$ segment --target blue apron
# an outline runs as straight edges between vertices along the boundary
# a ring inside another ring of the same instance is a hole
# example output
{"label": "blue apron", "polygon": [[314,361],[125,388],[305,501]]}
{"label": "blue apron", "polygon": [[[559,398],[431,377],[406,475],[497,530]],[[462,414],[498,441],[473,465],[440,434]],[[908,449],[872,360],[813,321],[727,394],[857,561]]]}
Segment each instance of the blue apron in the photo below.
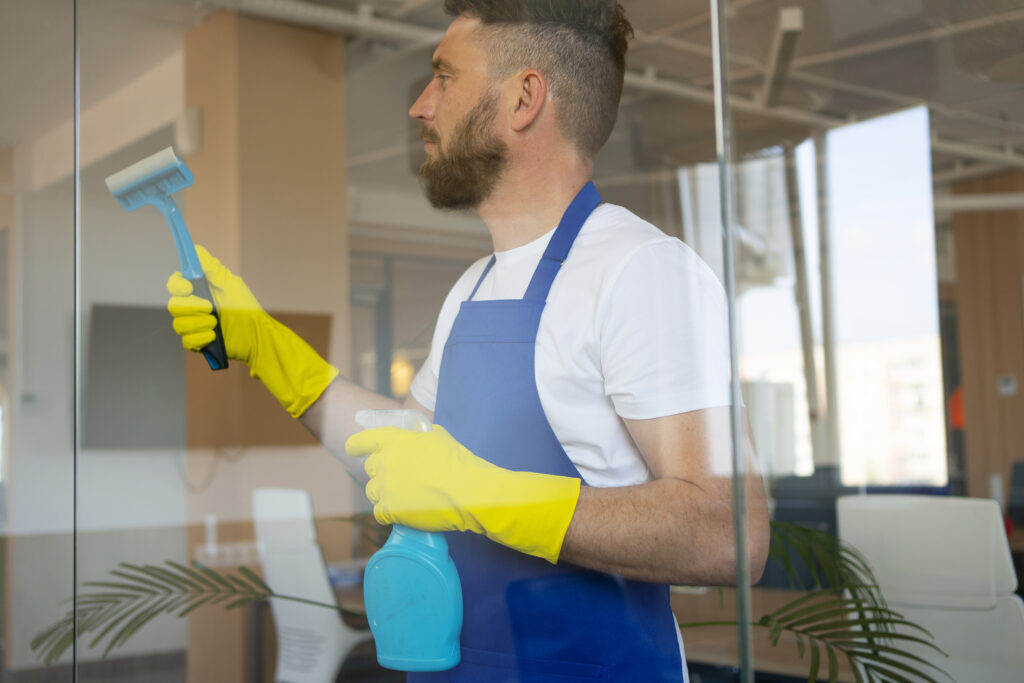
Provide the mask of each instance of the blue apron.
{"label": "blue apron", "polygon": [[[462,663],[450,671],[408,675],[409,682],[522,683],[571,683],[575,681],[609,681],[629,683],[681,682],[682,665],[667,586],[627,580],[619,576],[584,569],[564,563],[556,565],[510,549],[470,532],[447,534],[450,552],[462,581],[464,616],[461,639]],[[541,260],[522,300],[472,301],[474,295],[495,260],[489,264],[467,301],[463,302],[443,352],[434,419],[475,454],[503,468],[581,478],[545,417],[536,387],[534,365],[536,337],[547,294],[582,225],[601,199],[592,183],[582,189],[566,211]]]}

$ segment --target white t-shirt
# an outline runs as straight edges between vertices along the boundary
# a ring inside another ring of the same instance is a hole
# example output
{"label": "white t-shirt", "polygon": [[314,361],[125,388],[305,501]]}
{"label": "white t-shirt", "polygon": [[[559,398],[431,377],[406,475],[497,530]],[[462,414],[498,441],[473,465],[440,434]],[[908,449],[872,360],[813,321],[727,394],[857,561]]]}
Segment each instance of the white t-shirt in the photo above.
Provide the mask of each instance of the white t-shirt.
{"label": "white t-shirt", "polygon": [[[601,204],[588,218],[554,281],[539,325],[535,353],[536,382],[542,407],[556,436],[587,484],[600,487],[632,485],[652,480],[651,473],[620,418],[647,419],[729,404],[729,349],[725,293],[715,275],[691,248],[617,205]],[[490,258],[486,257],[473,264],[455,284],[442,306],[428,358],[411,385],[412,396],[423,406],[433,411],[443,350],[461,303],[468,298]],[[521,299],[554,230],[519,248],[496,253],[496,262],[474,296],[474,300]]]}

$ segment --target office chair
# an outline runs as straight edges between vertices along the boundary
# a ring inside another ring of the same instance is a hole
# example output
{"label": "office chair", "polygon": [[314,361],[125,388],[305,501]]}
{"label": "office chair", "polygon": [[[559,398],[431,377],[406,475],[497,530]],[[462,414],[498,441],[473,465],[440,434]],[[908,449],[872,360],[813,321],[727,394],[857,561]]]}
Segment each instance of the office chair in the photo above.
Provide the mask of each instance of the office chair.
{"label": "office chair", "polygon": [[[312,506],[309,494],[305,490],[268,488],[253,490],[252,499],[257,545],[266,583],[277,593],[337,605],[337,601],[316,536]],[[277,659],[274,680],[279,683],[333,683],[342,664],[353,648],[372,637],[369,630],[354,629],[345,624],[339,612],[328,608],[272,598],[270,602],[277,638]]]}
{"label": "office chair", "polygon": [[993,500],[932,496],[868,495],[841,497],[838,501],[839,537],[859,550],[869,560],[883,594],[891,608],[933,633],[935,644],[948,654],[948,658],[923,646],[900,645],[946,671],[957,681],[984,681],[988,683],[1019,683],[1024,666],[1024,603],[1013,593],[1017,584],[999,507]]}

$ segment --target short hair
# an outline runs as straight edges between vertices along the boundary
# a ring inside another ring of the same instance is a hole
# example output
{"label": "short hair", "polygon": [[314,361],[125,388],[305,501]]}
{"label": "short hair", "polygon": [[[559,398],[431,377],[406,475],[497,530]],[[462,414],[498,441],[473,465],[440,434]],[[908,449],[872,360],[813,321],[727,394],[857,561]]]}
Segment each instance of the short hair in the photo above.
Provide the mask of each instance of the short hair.
{"label": "short hair", "polygon": [[625,71],[625,56],[633,30],[621,5],[614,0],[446,0],[445,9],[451,16],[463,16],[479,19],[488,35],[488,70],[492,77],[500,78],[526,68],[536,68],[545,76],[551,96],[558,102],[557,121],[563,133],[587,158],[593,158],[608,139],[616,121]]}

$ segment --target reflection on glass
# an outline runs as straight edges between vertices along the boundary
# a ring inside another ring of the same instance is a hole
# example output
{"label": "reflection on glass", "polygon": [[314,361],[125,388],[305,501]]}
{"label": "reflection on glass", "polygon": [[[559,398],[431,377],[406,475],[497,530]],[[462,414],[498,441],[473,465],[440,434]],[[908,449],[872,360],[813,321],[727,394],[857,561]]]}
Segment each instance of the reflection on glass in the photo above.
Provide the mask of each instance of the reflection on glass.
{"label": "reflection on glass", "polygon": [[[453,281],[492,246],[479,219],[430,211],[414,178],[424,153],[407,109],[429,79],[429,55],[447,22],[440,0],[316,1],[314,11],[297,2],[202,3],[166,0],[77,2],[82,95],[80,308],[75,309],[71,0],[0,2],[0,492],[4,675],[70,677],[71,652],[46,673],[28,642],[62,615],[72,591],[72,533],[78,531],[78,583],[105,577],[118,563],[202,562],[221,571],[259,567],[252,491],[279,487],[308,492],[315,538],[335,592],[350,600],[374,541],[340,517],[368,508],[346,472],[264,395],[242,389],[250,379],[216,380],[203,365],[188,368],[166,317],[163,282],[177,266],[167,228],[156,214],[125,214],[103,185],[103,177],[173,143],[200,179],[183,197],[193,234],[243,273],[269,310],[297,327],[361,386],[401,398],[428,353],[436,313]],[[1024,8],[1018,0],[992,4],[944,0],[783,2],[728,0],[735,149],[739,363],[744,399],[777,519],[837,534],[837,497],[882,485],[898,489],[920,484],[992,498],[1018,510],[1010,480],[1024,434],[1019,214],[1024,135],[1019,37]],[[707,2],[625,1],[636,28],[618,126],[594,167],[603,197],[687,242],[722,276],[720,189],[713,147]],[[85,681],[113,680],[127,670],[138,679],[244,681],[270,677],[278,650],[269,608],[263,603],[235,612],[216,609],[151,622],[106,659],[86,641],[79,642],[78,676]],[[704,639],[700,630],[684,632],[692,670],[715,667],[735,654],[735,631]],[[693,589],[672,594],[686,614],[698,603],[725,620],[734,617],[734,596]],[[988,665],[1010,662],[1023,639],[1008,621],[986,651]],[[755,600],[791,598],[788,578],[770,571]],[[78,389],[84,403],[75,501],[73,397]],[[976,539],[1001,543],[1000,519],[990,506]],[[990,593],[1006,605],[1009,559],[1002,554]],[[769,671],[788,643],[756,652],[755,665]],[[951,467],[947,475],[943,391],[949,400]],[[81,325],[78,378],[73,373],[75,315]],[[950,652],[973,639],[953,635],[941,645]],[[795,582],[805,590],[817,585],[807,571]],[[354,663],[373,665],[372,652],[357,652]],[[940,349],[936,288],[943,307]],[[998,680],[968,672],[963,680]]]}
{"label": "reflection on glass", "polygon": [[918,108],[830,131],[827,139],[828,203],[836,342],[840,451],[845,484],[946,484],[946,451],[939,338],[933,198],[928,110]]}
{"label": "reflection on glass", "polygon": [[[813,3],[744,2],[717,2],[729,8],[729,95],[733,109],[737,229],[766,230],[778,213],[787,213],[789,228],[773,238],[792,261],[779,278],[739,286],[740,370],[759,450],[766,458],[776,531],[791,523],[826,533],[815,546],[827,550],[839,539],[863,550],[890,605],[931,631],[948,658],[927,647],[900,647],[924,658],[905,671],[943,678],[929,663],[949,671],[956,680],[1016,681],[1020,676],[1024,621],[1012,565],[1019,574],[1024,538],[1018,529],[1007,535],[1001,514],[1020,507],[1006,501],[1010,476],[1020,468],[1024,396],[1018,390],[1024,334],[1021,283],[1020,229],[1022,148],[1021,49],[1009,36],[1019,35],[1024,8],[1017,0],[996,5],[939,0],[875,3],[856,0]],[[754,595],[755,617],[781,595],[796,595],[837,583],[802,564],[771,563]],[[755,629],[755,668],[774,672],[795,661],[796,650],[762,640]],[[740,239],[737,273],[761,264],[759,252]],[[961,594],[969,575],[984,584],[985,608]],[[770,158],[782,158],[784,171],[771,177],[750,170]],[[689,188],[698,187],[699,167],[686,163]],[[699,223],[701,211],[693,209],[683,219]],[[743,214],[756,204],[759,221]],[[698,201],[714,202],[713,190]]]}
{"label": "reflection on glass", "polygon": [[[38,3],[0,2],[0,355],[0,650],[0,679],[15,680],[39,676],[41,665],[32,649],[32,639],[42,629],[66,614],[74,587],[74,432],[75,284],[73,267],[75,234],[74,165],[74,25],[72,0],[54,0]],[[68,681],[73,675],[70,652],[50,674]]]}
{"label": "reflection on glass", "polygon": [[[816,464],[840,464],[846,484],[945,484],[947,479],[939,351],[935,250],[927,111],[919,108],[861,124],[834,129],[827,136],[829,263],[834,292],[827,309],[836,327],[835,348],[823,350],[822,322],[824,313],[818,252],[818,215],[815,147],[812,139],[790,149],[774,148],[735,163],[738,309],[742,379],[762,462],[772,476],[811,474]],[[678,171],[685,237],[711,265],[721,264],[717,171],[712,164],[700,164]],[[825,352],[836,354],[839,443],[831,444],[822,428],[822,405],[827,380],[823,360]]]}

